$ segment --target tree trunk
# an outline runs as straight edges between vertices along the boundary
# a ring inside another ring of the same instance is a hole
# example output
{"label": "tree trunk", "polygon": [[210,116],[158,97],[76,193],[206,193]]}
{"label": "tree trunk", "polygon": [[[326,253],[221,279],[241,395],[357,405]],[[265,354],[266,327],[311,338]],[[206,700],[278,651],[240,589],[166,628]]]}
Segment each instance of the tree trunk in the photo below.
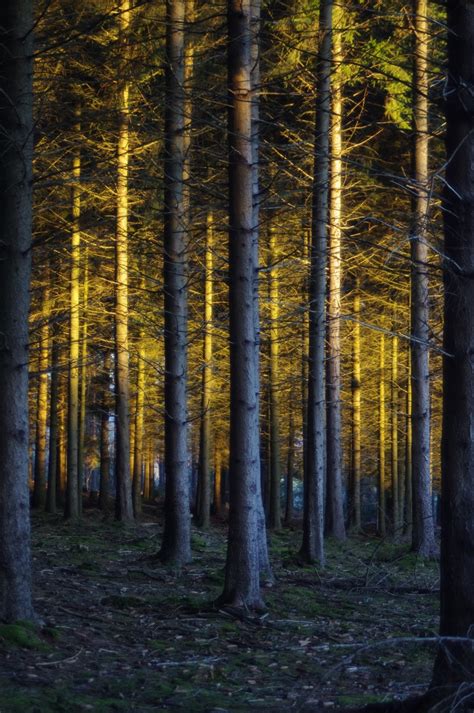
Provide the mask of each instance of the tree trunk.
{"label": "tree trunk", "polygon": [[379,426],[378,443],[379,447],[378,466],[378,535],[383,538],[386,536],[386,500],[385,496],[386,490],[385,478],[386,460],[385,455],[386,423],[385,384],[385,336],[383,332],[380,339],[379,354]]}
{"label": "tree trunk", "polygon": [[109,508],[109,491],[110,469],[110,427],[109,423],[110,415],[109,400],[110,388],[110,352],[104,355],[103,364],[103,376],[101,394],[102,403],[101,406],[100,431],[100,475],[99,498],[99,508],[106,514]]}
{"label": "tree trunk", "polygon": [[303,540],[300,555],[304,561],[324,564],[324,488],[326,469],[326,446],[325,351],[326,321],[326,281],[328,226],[329,172],[329,144],[331,109],[332,33],[333,0],[322,0],[320,5],[319,26],[320,37],[317,64],[317,85],[313,193],[312,234],[309,294],[310,302],[307,445],[306,470],[304,476]]}
{"label": "tree trunk", "polygon": [[121,43],[123,64],[118,103],[119,119],[119,131],[117,153],[117,205],[115,253],[116,266],[115,349],[116,446],[115,468],[116,472],[116,503],[115,510],[116,520],[127,521],[133,519],[130,465],[130,426],[129,367],[128,306],[128,179],[129,157],[129,81],[122,76],[128,72],[130,8],[130,0],[121,0],[119,20],[120,26],[119,34]]}
{"label": "tree trunk", "polygon": [[255,306],[256,240],[254,220],[253,199],[256,188],[254,182],[252,140],[252,102],[256,100],[252,95],[251,62],[252,31],[251,20],[252,3],[248,0],[229,0],[228,6],[229,172],[229,248],[230,376],[231,386],[230,409],[230,488],[229,531],[224,590],[220,598],[221,603],[255,609],[263,607],[260,590],[259,511],[259,407],[258,360]]}
{"label": "tree trunk", "polygon": [[444,245],[444,279],[445,285],[444,320],[442,468],[441,525],[441,607],[440,636],[467,637],[465,643],[441,641],[432,683],[436,686],[451,685],[458,686],[464,682],[472,683],[474,672],[474,657],[472,643],[472,625],[474,621],[474,442],[472,435],[474,412],[474,374],[473,365],[474,343],[474,250],[474,120],[471,88],[474,84],[474,5],[463,0],[447,0],[448,60],[447,85],[445,89],[447,126],[446,141],[447,156],[444,201],[445,240]]}
{"label": "tree trunk", "polygon": [[50,403],[49,426],[49,449],[46,511],[52,514],[56,514],[57,502],[58,452],[58,423],[59,419],[58,415],[59,387],[59,363],[60,359],[59,334],[59,324],[55,321],[52,328],[51,371]]}
{"label": "tree trunk", "polygon": [[49,356],[49,285],[43,289],[41,317],[41,323],[38,348],[39,352],[38,365],[38,387],[36,421],[35,456],[34,483],[32,506],[39,509],[44,509],[46,500],[46,455],[48,411],[48,378]]}
{"label": "tree trunk", "polygon": [[398,337],[393,335],[391,343],[391,392],[390,413],[391,435],[391,480],[392,508],[391,513],[392,519],[393,537],[398,538],[400,534],[399,490],[399,464],[398,441],[398,362],[399,355],[398,344]]}
{"label": "tree trunk", "polygon": [[214,511],[217,516],[222,516],[223,510],[222,474],[222,451],[221,446],[215,445],[214,458]]}
{"label": "tree trunk", "polygon": [[411,370],[411,355],[409,350],[408,355],[408,371],[407,382],[406,405],[406,430],[405,453],[405,521],[405,533],[411,539],[412,535],[413,521],[413,488],[412,484],[413,480],[412,475],[412,419],[411,415],[412,395]]}
{"label": "tree trunk", "polygon": [[284,521],[286,526],[291,526],[294,517],[293,506],[293,480],[295,468],[295,430],[294,407],[294,388],[292,387],[290,394],[290,398],[289,407],[290,411],[289,416],[289,430],[288,441],[287,464],[286,487],[286,499],[285,516]]}
{"label": "tree trunk", "polygon": [[327,474],[326,485],[327,499],[326,532],[341,541],[346,538],[343,503],[343,482],[342,473],[343,453],[341,427],[341,356],[340,333],[341,303],[341,282],[342,278],[341,259],[342,172],[342,96],[341,73],[342,52],[341,31],[341,9],[337,6],[334,19],[336,27],[333,32],[331,91],[331,142],[329,240],[328,268],[329,268],[327,336]]}
{"label": "tree trunk", "polygon": [[422,556],[428,557],[435,552],[435,544],[431,497],[430,450],[430,381],[429,358],[429,294],[427,226],[429,206],[429,170],[428,161],[429,139],[428,110],[429,73],[428,60],[428,0],[414,0],[415,39],[414,66],[414,156],[415,172],[414,179],[415,201],[414,228],[411,238],[411,333],[412,387],[412,435],[413,511],[412,549]]}
{"label": "tree trunk", "polygon": [[351,383],[352,403],[352,424],[351,465],[351,492],[350,527],[357,532],[361,529],[361,359],[360,352],[361,348],[360,331],[360,297],[358,280],[356,279],[353,296],[353,320],[354,318],[352,341],[352,379]]}
{"label": "tree trunk", "polygon": [[165,134],[164,219],[165,363],[165,524],[160,556],[162,561],[179,565],[191,560],[190,535],[190,495],[187,433],[188,429],[187,400],[187,275],[188,213],[183,190],[185,171],[185,94],[184,90],[185,68],[185,0],[167,0],[166,50],[166,70]]}
{"label": "tree trunk", "polygon": [[0,6],[0,112],[2,119],[2,130],[0,134],[0,223],[2,231],[2,258],[0,262],[0,390],[2,401],[0,417],[0,621],[28,620],[34,618],[31,600],[30,531],[28,481],[28,338],[29,288],[31,263],[32,144],[33,134],[32,109],[32,66],[33,50],[32,39],[33,17],[31,0],[3,0]]}
{"label": "tree trunk", "polygon": [[88,337],[88,295],[89,289],[88,266],[88,249],[86,248],[84,252],[84,269],[82,295],[82,321],[80,353],[80,386],[79,390],[80,398],[79,414],[78,435],[78,495],[79,509],[82,510],[82,493],[84,482],[84,456],[86,424],[87,408],[87,359]]}
{"label": "tree trunk", "polygon": [[280,492],[281,470],[280,436],[279,369],[279,288],[277,271],[278,267],[278,254],[276,234],[274,229],[270,226],[269,235],[269,269],[268,273],[269,287],[270,317],[270,358],[269,362],[270,432],[270,503],[268,523],[270,528],[274,530],[281,530],[281,513]]}
{"label": "tree trunk", "polygon": [[[144,408],[145,382],[145,374],[146,354],[143,329],[140,329],[138,341],[137,381],[134,451],[132,495],[134,515],[137,517],[141,514],[142,508],[142,480],[144,460],[143,456]],[[141,289],[145,288],[144,281]]]}
{"label": "tree trunk", "polygon": [[[65,515],[66,519],[78,519],[80,512],[78,493],[78,433],[79,411],[79,360],[80,338],[80,253],[81,235],[80,230],[81,196],[80,182],[81,174],[81,156],[77,152],[73,159],[71,196],[72,210],[72,224],[70,280],[70,315],[69,360],[68,404],[67,417],[67,477],[66,488]],[[80,124],[75,125],[75,134],[80,136]]]}
{"label": "tree trunk", "polygon": [[213,334],[213,248],[213,214],[209,212],[207,216],[206,245],[204,292],[204,328],[203,351],[202,389],[201,408],[201,429],[200,436],[198,485],[200,496],[197,517],[199,527],[208,528],[210,523],[211,489],[210,475],[211,427],[212,364]]}

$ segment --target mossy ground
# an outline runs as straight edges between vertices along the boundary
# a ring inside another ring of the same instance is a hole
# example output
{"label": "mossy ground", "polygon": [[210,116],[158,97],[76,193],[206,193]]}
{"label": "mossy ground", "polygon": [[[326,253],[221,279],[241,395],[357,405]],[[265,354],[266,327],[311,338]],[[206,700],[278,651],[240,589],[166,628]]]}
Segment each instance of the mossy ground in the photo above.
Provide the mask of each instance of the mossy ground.
{"label": "mossy ground", "polygon": [[194,562],[178,572],[162,567],[155,556],[159,548],[161,527],[152,515],[133,528],[105,521],[96,511],[86,510],[82,523],[69,525],[59,517],[34,516],[33,529],[36,610],[46,624],[41,628],[26,625],[0,626],[0,713],[97,711],[101,712],[179,710],[199,713],[225,711],[309,711],[336,710],[409,695],[423,690],[429,680],[434,648],[418,640],[437,632],[437,563],[424,563],[408,552],[408,547],[357,536],[344,543],[328,542],[328,560],[325,569],[298,566],[296,556],[302,534],[295,528],[271,536],[272,556],[277,584],[264,592],[269,612],[262,617],[240,616],[240,612],[218,610],[213,603],[222,589],[226,527],[217,522],[209,532],[193,532]]}

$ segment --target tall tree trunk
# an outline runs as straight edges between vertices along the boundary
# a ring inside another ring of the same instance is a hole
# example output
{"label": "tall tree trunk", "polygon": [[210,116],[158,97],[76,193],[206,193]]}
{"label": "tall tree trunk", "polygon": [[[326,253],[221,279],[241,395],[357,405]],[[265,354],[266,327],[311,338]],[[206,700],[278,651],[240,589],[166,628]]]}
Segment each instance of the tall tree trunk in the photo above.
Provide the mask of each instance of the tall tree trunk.
{"label": "tall tree trunk", "polygon": [[398,440],[398,397],[399,393],[398,384],[398,360],[399,356],[398,343],[398,337],[393,335],[391,343],[391,400],[390,407],[391,439],[391,480],[392,502],[392,524],[394,537],[398,538],[400,534],[399,490],[399,463]]}
{"label": "tall tree trunk", "polygon": [[79,508],[82,509],[82,492],[84,481],[84,456],[87,409],[87,360],[88,338],[88,294],[89,290],[88,263],[88,251],[86,247],[84,254],[84,265],[82,293],[82,320],[80,354],[80,386],[79,390],[80,398],[79,414],[78,435],[78,494]]}
{"label": "tall tree trunk", "polygon": [[331,101],[332,39],[333,0],[322,0],[320,5],[319,26],[319,44],[317,64],[317,85],[313,193],[312,234],[309,294],[310,300],[308,399],[306,470],[304,476],[303,540],[300,555],[306,561],[324,564],[324,488],[326,468],[326,450],[325,413],[326,409],[325,386],[326,278],[328,230],[329,164]]}
{"label": "tall tree trunk", "polygon": [[3,0],[0,6],[0,110],[2,128],[0,135],[0,223],[2,230],[2,258],[0,262],[0,390],[2,401],[0,417],[0,621],[28,620],[34,617],[31,600],[30,532],[28,483],[28,342],[29,287],[31,264],[32,142],[33,134],[32,109],[32,66],[33,50],[32,39],[33,17],[31,0]]}
{"label": "tall tree trunk", "polygon": [[[72,175],[73,181],[71,190],[72,220],[70,283],[70,319],[69,352],[68,405],[67,410],[67,479],[66,488],[65,515],[66,519],[75,519],[79,517],[80,511],[78,492],[78,434],[79,412],[79,361],[80,339],[80,251],[81,237],[80,226],[81,204],[81,158],[78,151],[73,159]],[[75,134],[80,135],[80,123],[75,126]]]}
{"label": "tall tree trunk", "polygon": [[360,300],[359,283],[356,279],[353,295],[353,320],[354,318],[352,341],[352,379],[351,383],[352,405],[351,473],[351,493],[350,524],[351,528],[357,531],[361,529],[361,356],[360,313]]}
{"label": "tall tree trunk", "polygon": [[289,416],[289,431],[288,440],[287,463],[286,486],[286,499],[285,516],[284,521],[286,526],[291,526],[294,517],[293,504],[293,480],[295,468],[295,434],[294,401],[294,387],[291,388],[289,407],[290,411]]}
{"label": "tall tree trunk", "polygon": [[[144,460],[143,455],[144,431],[144,408],[146,351],[144,341],[144,332],[141,327],[138,340],[137,383],[134,450],[133,471],[132,497],[134,513],[135,517],[141,514],[142,508],[142,480]],[[142,285],[142,289],[146,288],[143,280]]]}
{"label": "tall tree trunk", "polygon": [[407,393],[406,394],[406,429],[405,452],[405,524],[405,533],[410,538],[412,537],[413,519],[413,505],[412,450],[412,415],[411,411],[412,401],[411,359],[410,349],[408,355]]}
{"label": "tall tree trunk", "polygon": [[222,473],[222,450],[219,444],[215,444],[214,457],[214,511],[217,516],[221,516],[223,511]]}
{"label": "tall tree trunk", "polygon": [[37,408],[36,417],[35,461],[34,474],[34,485],[32,502],[33,508],[44,509],[46,500],[46,455],[48,411],[48,378],[49,356],[49,308],[49,286],[46,286],[43,291],[42,299],[41,324],[39,337],[38,378]]}
{"label": "tall tree trunk", "polygon": [[474,119],[471,88],[474,84],[474,5],[464,0],[447,0],[448,60],[447,85],[445,90],[447,123],[446,144],[447,153],[444,204],[445,239],[444,244],[444,280],[445,284],[444,321],[442,461],[441,528],[441,600],[440,635],[450,637],[468,637],[465,642],[441,641],[433,681],[435,686],[452,685],[457,686],[467,680],[471,685],[474,669],[474,657],[472,643],[472,625],[474,621],[474,441],[472,437],[472,427],[474,416],[474,374],[473,365],[474,343],[474,250]]}
{"label": "tall tree trunk", "polygon": [[57,502],[58,453],[59,399],[59,369],[60,363],[59,328],[58,322],[54,320],[52,328],[51,371],[50,403],[49,424],[49,448],[46,511],[52,514],[56,514]]}
{"label": "tall tree trunk", "polygon": [[269,368],[270,384],[269,388],[270,408],[270,503],[268,523],[270,528],[277,530],[281,530],[281,511],[280,492],[281,470],[280,436],[279,369],[279,285],[277,272],[278,268],[278,253],[276,231],[270,226],[269,235],[269,269],[268,273],[269,287],[270,317],[270,355]]}
{"label": "tall tree trunk", "polygon": [[414,62],[414,158],[415,172],[414,179],[415,201],[414,228],[411,238],[411,326],[412,392],[412,418],[413,438],[412,442],[413,510],[412,549],[422,556],[428,557],[435,552],[435,543],[431,499],[430,448],[430,381],[429,358],[429,294],[427,226],[429,206],[429,168],[428,164],[429,136],[428,113],[429,70],[428,63],[428,0],[414,0],[415,43]]}
{"label": "tall tree trunk", "polygon": [[379,421],[378,446],[379,450],[378,459],[378,532],[379,536],[384,538],[386,535],[386,499],[385,495],[386,491],[385,475],[386,463],[385,451],[386,429],[385,380],[385,336],[383,332],[380,337],[379,356]]}
{"label": "tall tree trunk", "polygon": [[185,130],[186,126],[184,81],[185,61],[185,0],[167,0],[166,31],[166,90],[165,113],[164,240],[165,340],[165,470],[166,474],[165,509],[165,524],[160,556],[163,561],[179,565],[191,560],[190,535],[190,490],[188,466],[189,459],[187,438],[188,428],[187,403],[187,275],[188,213],[183,190],[185,174]]}
{"label": "tall tree trunk", "polygon": [[110,362],[111,356],[109,352],[104,355],[103,364],[103,369],[101,389],[101,402],[100,435],[100,474],[99,497],[99,508],[106,514],[109,507],[110,455],[110,428],[109,424],[110,414],[109,398],[110,390]]}
{"label": "tall tree trunk", "polygon": [[341,356],[340,333],[341,303],[341,282],[342,278],[341,257],[342,176],[342,94],[341,73],[342,51],[341,24],[341,7],[336,7],[334,21],[332,59],[333,68],[331,80],[331,145],[330,188],[329,243],[328,267],[329,267],[327,340],[327,475],[326,486],[327,498],[326,533],[344,541],[346,535],[344,518],[342,469],[343,457],[341,426]]}
{"label": "tall tree trunk", "polygon": [[121,83],[118,102],[119,118],[119,129],[117,155],[117,209],[115,251],[116,268],[115,345],[116,451],[115,463],[116,477],[116,498],[115,515],[118,520],[127,521],[133,519],[130,464],[130,425],[129,364],[128,307],[128,184],[129,162],[129,83],[126,77],[128,73],[130,10],[130,0],[120,0],[119,27],[122,57]]}
{"label": "tall tree trunk", "polygon": [[198,485],[200,496],[197,517],[199,526],[205,528],[210,526],[211,487],[210,477],[211,427],[212,364],[213,336],[213,239],[213,218],[212,213],[208,211],[207,220],[204,291],[204,328],[203,351],[202,387],[201,410],[201,423],[199,457],[199,468]]}
{"label": "tall tree trunk", "polygon": [[229,0],[228,5],[229,173],[229,250],[230,374],[231,387],[230,406],[230,488],[229,531],[224,590],[220,598],[222,603],[254,609],[263,606],[260,591],[259,510],[259,481],[260,477],[259,458],[258,360],[255,303],[256,237],[255,233],[253,199],[256,188],[254,182],[252,140],[252,98],[251,57],[252,33],[251,18],[252,4],[250,0]]}

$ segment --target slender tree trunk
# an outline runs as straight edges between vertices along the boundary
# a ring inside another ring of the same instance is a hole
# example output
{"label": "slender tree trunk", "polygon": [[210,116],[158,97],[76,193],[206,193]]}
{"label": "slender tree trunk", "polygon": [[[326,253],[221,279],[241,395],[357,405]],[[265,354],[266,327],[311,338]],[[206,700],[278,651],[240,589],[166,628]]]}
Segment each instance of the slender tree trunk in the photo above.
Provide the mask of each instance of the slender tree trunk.
{"label": "slender tree trunk", "polygon": [[214,452],[214,511],[217,516],[222,516],[223,508],[222,476],[222,450],[220,446],[216,444]]}
{"label": "slender tree trunk", "polygon": [[2,257],[0,263],[0,391],[2,402],[0,416],[0,621],[28,620],[34,618],[31,600],[30,531],[28,481],[28,342],[29,287],[31,264],[32,145],[33,132],[32,111],[32,60],[33,56],[32,35],[33,21],[32,2],[28,0],[3,0],[0,6],[0,110],[2,126],[0,134],[0,223],[2,230]]}
{"label": "slender tree trunk", "polygon": [[82,293],[82,331],[80,350],[81,354],[80,361],[80,387],[79,391],[80,397],[78,435],[78,495],[79,509],[82,510],[82,492],[84,481],[84,455],[86,424],[87,408],[87,360],[88,338],[88,295],[89,289],[88,266],[88,249],[84,250],[84,271]]}
{"label": "slender tree trunk", "polygon": [[50,404],[49,421],[49,448],[46,511],[52,514],[56,514],[57,502],[58,454],[58,428],[59,424],[58,403],[60,394],[59,391],[59,360],[60,356],[59,337],[59,331],[57,322],[53,322],[52,333],[51,368]]}
{"label": "slender tree trunk", "polygon": [[68,395],[69,379],[60,373],[58,386],[59,390],[58,419],[58,434],[57,457],[56,497],[57,506],[65,508],[66,503],[67,481],[67,440],[68,402]]}
{"label": "slender tree trunk", "polygon": [[325,414],[326,408],[325,383],[326,282],[328,226],[329,172],[329,142],[331,110],[332,31],[333,0],[322,0],[320,5],[319,28],[320,36],[317,65],[317,86],[313,194],[312,233],[310,279],[309,289],[310,305],[307,446],[306,470],[304,476],[304,487],[303,540],[300,555],[304,561],[324,563],[324,488],[326,469],[326,449]]}
{"label": "slender tree trunk", "polygon": [[405,523],[406,521],[405,532],[410,539],[412,537],[413,517],[412,476],[412,416],[411,412],[412,398],[411,361],[410,350],[408,353],[408,371],[407,382],[406,405],[406,430],[405,453]]}
{"label": "slender tree trunk", "polygon": [[269,364],[270,380],[270,470],[270,494],[269,527],[275,530],[281,530],[281,510],[280,493],[281,471],[280,436],[279,369],[279,287],[277,271],[279,257],[275,230],[270,227],[269,236],[269,259],[270,263],[268,275],[269,283],[270,318],[270,360]]}
{"label": "slender tree trunk", "polygon": [[428,72],[428,0],[414,0],[415,43],[414,62],[414,126],[415,202],[414,229],[411,238],[411,257],[412,263],[411,286],[411,313],[412,335],[411,348],[412,370],[412,424],[413,512],[412,549],[422,556],[428,557],[436,551],[431,499],[430,450],[430,380],[429,357],[429,292],[427,226],[429,206],[429,178],[428,153],[429,149],[428,98],[429,85]]}
{"label": "slender tree trunk", "polygon": [[165,470],[166,474],[165,509],[165,524],[160,557],[163,561],[179,565],[191,560],[190,535],[190,490],[188,466],[189,457],[187,439],[188,427],[187,404],[187,275],[188,213],[183,190],[185,174],[185,94],[184,90],[185,66],[185,0],[167,0],[166,50],[165,153],[164,266],[165,314]]}
{"label": "slender tree trunk", "polygon": [[393,336],[391,344],[391,402],[390,406],[391,426],[391,480],[392,502],[392,524],[394,537],[398,538],[400,534],[399,490],[399,463],[398,440],[398,363],[399,353],[397,336]]}
{"label": "slender tree trunk", "polygon": [[354,322],[352,340],[352,379],[351,383],[352,403],[352,424],[351,467],[351,499],[350,522],[351,528],[357,531],[361,529],[361,358],[360,313],[360,297],[358,280],[356,280],[353,296],[353,316]]}
{"label": "slender tree trunk", "polygon": [[115,465],[117,490],[115,511],[116,519],[126,521],[133,519],[130,464],[130,420],[129,367],[128,304],[128,184],[129,162],[129,83],[127,79],[129,50],[130,0],[121,0],[119,19],[123,66],[118,102],[119,118],[119,128],[117,158],[117,209],[115,251],[116,269],[115,342],[115,352],[116,446]]}
{"label": "slender tree trunk", "polygon": [[335,11],[335,22],[336,28],[333,32],[333,44],[332,57],[333,69],[331,79],[331,148],[330,193],[329,242],[328,265],[329,269],[327,339],[327,477],[326,487],[327,495],[326,532],[340,540],[344,540],[346,535],[344,522],[342,469],[343,457],[341,415],[341,356],[340,333],[341,303],[341,282],[342,278],[341,257],[342,176],[342,96],[341,73],[342,52],[341,29],[341,10],[338,6]]}
{"label": "slender tree trunk", "polygon": [[213,333],[213,248],[213,217],[210,211],[207,216],[204,299],[204,328],[203,351],[202,389],[201,408],[201,424],[199,458],[199,473],[198,480],[200,497],[198,515],[198,523],[200,527],[208,528],[210,524],[211,486],[210,476],[211,426],[212,365]]}
{"label": "slender tree trunk", "polygon": [[145,456],[144,467],[144,488],[143,497],[145,502],[149,502],[151,498],[151,478],[152,456],[152,452],[150,444],[146,450]]}
{"label": "slender tree trunk", "polygon": [[229,300],[230,322],[230,372],[231,388],[230,411],[230,489],[229,532],[224,590],[220,599],[222,603],[254,609],[263,607],[260,591],[259,510],[259,409],[258,360],[255,303],[256,240],[254,218],[253,199],[256,188],[254,182],[252,140],[252,98],[251,58],[252,32],[251,19],[252,3],[248,0],[229,0],[228,5],[229,173]]}
{"label": "slender tree trunk", "polygon": [[379,353],[379,434],[378,481],[378,532],[379,536],[384,538],[386,535],[386,482],[385,478],[386,462],[385,452],[386,428],[385,379],[385,336],[382,332],[380,340]]}
{"label": "slender tree trunk", "polygon": [[101,395],[102,402],[101,407],[100,432],[100,475],[99,498],[99,509],[107,514],[109,507],[109,492],[110,470],[110,427],[109,423],[110,417],[109,399],[110,395],[110,360],[111,358],[110,353],[106,353],[103,360],[103,377]]}
{"label": "slender tree trunk", "polygon": [[[78,519],[80,512],[78,493],[78,436],[79,414],[79,361],[80,339],[80,251],[81,237],[80,226],[81,204],[81,190],[80,186],[81,172],[81,156],[77,152],[73,159],[71,196],[72,210],[72,224],[70,282],[70,324],[69,347],[69,373],[68,396],[67,425],[67,479],[66,488],[65,515],[66,519]],[[80,123],[75,125],[75,134],[80,135]]]}
{"label": "slender tree trunk", "polygon": [[293,479],[295,468],[295,430],[294,407],[294,389],[293,386],[290,393],[289,414],[289,431],[288,440],[287,463],[286,488],[286,499],[285,516],[284,521],[286,526],[291,526],[294,517],[293,504]]}
{"label": "slender tree trunk", "polygon": [[49,356],[49,286],[44,288],[42,298],[41,325],[39,338],[38,379],[38,390],[37,399],[35,453],[34,484],[32,503],[33,508],[44,509],[46,500],[46,457],[48,410],[48,378]]}
{"label": "slender tree trunk", "polygon": [[451,685],[457,687],[465,681],[471,686],[474,669],[474,656],[472,644],[472,624],[474,620],[474,442],[472,435],[474,412],[474,375],[473,364],[474,342],[474,185],[474,116],[470,89],[474,84],[474,8],[472,3],[459,0],[447,0],[448,60],[447,84],[445,93],[447,126],[446,141],[447,156],[444,201],[445,246],[444,277],[445,284],[444,321],[442,466],[441,523],[441,607],[440,636],[467,637],[465,643],[441,641],[434,673],[434,686]]}
{"label": "slender tree trunk", "polygon": [[[135,420],[134,458],[133,463],[133,474],[132,495],[134,514],[136,518],[141,514],[142,508],[142,480],[144,460],[143,456],[144,408],[146,351],[144,341],[144,334],[143,329],[140,329],[138,344],[137,379],[136,409]],[[142,290],[146,286],[142,283]]]}

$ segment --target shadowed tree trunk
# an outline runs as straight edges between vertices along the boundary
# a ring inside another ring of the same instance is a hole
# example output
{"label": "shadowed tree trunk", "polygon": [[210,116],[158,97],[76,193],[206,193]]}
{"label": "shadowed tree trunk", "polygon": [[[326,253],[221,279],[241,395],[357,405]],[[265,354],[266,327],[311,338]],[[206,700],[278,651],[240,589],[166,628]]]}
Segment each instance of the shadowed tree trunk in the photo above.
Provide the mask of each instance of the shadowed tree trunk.
{"label": "shadowed tree trunk", "polygon": [[99,498],[99,508],[106,514],[109,507],[109,490],[110,468],[110,427],[109,423],[110,413],[110,406],[109,402],[110,396],[110,353],[105,353],[103,361],[103,369],[101,395],[102,402],[101,407],[100,432],[100,475]]}
{"label": "shadowed tree trunk", "polygon": [[52,330],[51,371],[50,403],[49,426],[49,448],[46,511],[52,514],[56,513],[57,501],[58,453],[58,432],[59,418],[58,411],[59,407],[58,403],[59,399],[59,359],[60,355],[59,338],[59,326],[57,321],[53,321]]}
{"label": "shadowed tree trunk", "polygon": [[41,324],[39,335],[38,382],[35,449],[34,486],[32,502],[33,508],[44,509],[46,500],[46,455],[48,411],[48,377],[49,355],[49,286],[46,286],[43,291],[42,299]]}
{"label": "shadowed tree trunk", "polygon": [[188,430],[187,399],[187,272],[188,214],[184,191],[185,165],[186,156],[185,133],[186,126],[184,81],[185,77],[185,41],[186,3],[182,0],[168,0],[166,19],[166,68],[164,202],[164,220],[165,364],[165,523],[160,556],[162,561],[179,565],[191,560],[190,533],[190,493],[187,434]]}
{"label": "shadowed tree trunk", "polygon": [[87,409],[87,360],[88,338],[88,304],[89,280],[88,249],[86,248],[84,252],[83,284],[82,289],[82,320],[80,354],[80,386],[79,390],[80,398],[79,414],[78,435],[78,495],[79,509],[82,510],[82,491],[84,483],[84,456]]}
{"label": "shadowed tree trunk", "polygon": [[251,55],[252,33],[251,21],[252,3],[248,0],[228,0],[228,69],[229,115],[228,133],[229,149],[229,248],[230,374],[231,386],[230,409],[230,451],[229,458],[230,476],[229,531],[224,590],[220,598],[221,603],[255,609],[263,607],[260,591],[259,512],[259,408],[258,359],[255,305],[256,237],[255,233],[253,199],[256,188],[254,182],[252,140],[252,102]]}
{"label": "shadowed tree trunk", "polygon": [[270,528],[276,530],[281,529],[281,511],[280,492],[281,470],[280,436],[279,367],[279,309],[278,256],[276,231],[270,226],[269,235],[269,269],[268,273],[270,310],[270,329],[269,391],[270,433],[270,502],[268,522]]}
{"label": "shadowed tree trunk", "polygon": [[32,66],[33,48],[32,39],[33,17],[31,0],[4,0],[0,5],[0,111],[0,224],[2,232],[2,258],[0,262],[0,390],[2,401],[0,417],[0,621],[28,620],[34,618],[31,600],[30,531],[28,481],[28,332],[29,288],[31,264],[32,142],[33,134],[32,109]]}
{"label": "shadowed tree trunk", "polygon": [[303,540],[299,556],[305,561],[324,564],[324,488],[326,468],[326,448],[325,347],[326,325],[326,281],[328,225],[329,175],[329,148],[331,96],[332,46],[332,22],[333,0],[322,0],[320,5],[319,26],[319,44],[316,73],[317,85],[313,191],[309,293],[310,315],[309,338],[307,443],[306,468],[304,478]]}
{"label": "shadowed tree trunk", "polygon": [[386,463],[385,451],[386,427],[385,380],[385,336],[382,332],[380,339],[379,354],[379,421],[378,446],[379,450],[378,459],[378,534],[382,537],[386,537],[386,499],[385,495],[386,491],[385,475]]}
{"label": "shadowed tree trunk", "polygon": [[293,504],[293,479],[295,468],[295,430],[294,407],[294,403],[295,391],[293,385],[290,394],[290,398],[289,407],[290,411],[289,418],[289,431],[288,440],[287,463],[286,486],[286,499],[285,516],[284,521],[286,526],[291,526],[294,517]]}
{"label": "shadowed tree trunk", "polygon": [[392,336],[391,345],[391,395],[390,412],[391,434],[391,479],[392,507],[391,511],[392,519],[393,537],[398,538],[400,534],[399,488],[399,463],[398,440],[398,360],[399,356],[398,343],[398,336]]}
{"label": "shadowed tree trunk", "polygon": [[415,39],[414,66],[414,122],[415,134],[414,154],[415,174],[414,178],[415,202],[414,229],[411,238],[411,300],[412,422],[413,436],[412,440],[413,508],[412,549],[422,556],[428,557],[436,551],[431,501],[430,456],[430,380],[429,357],[429,292],[427,226],[429,206],[429,170],[428,161],[429,139],[428,112],[429,71],[428,62],[428,0],[414,0]]}
{"label": "shadowed tree trunk", "polygon": [[350,527],[356,531],[361,529],[361,362],[360,351],[361,347],[360,338],[360,302],[359,283],[357,279],[354,286],[353,301],[353,320],[354,318],[352,341],[352,379],[351,383],[352,405],[352,422],[351,465]]}
{"label": "shadowed tree trunk", "polygon": [[442,442],[441,550],[441,604],[440,635],[451,637],[468,637],[465,642],[441,642],[434,672],[433,684],[437,686],[450,685],[457,687],[465,681],[472,685],[474,674],[474,655],[472,643],[472,630],[474,619],[474,442],[472,435],[474,412],[474,279],[474,115],[471,89],[474,85],[474,4],[465,0],[448,0],[448,79],[445,91],[447,128],[446,139],[447,160],[444,198],[445,254],[444,268],[445,298],[444,304],[443,411]]}

